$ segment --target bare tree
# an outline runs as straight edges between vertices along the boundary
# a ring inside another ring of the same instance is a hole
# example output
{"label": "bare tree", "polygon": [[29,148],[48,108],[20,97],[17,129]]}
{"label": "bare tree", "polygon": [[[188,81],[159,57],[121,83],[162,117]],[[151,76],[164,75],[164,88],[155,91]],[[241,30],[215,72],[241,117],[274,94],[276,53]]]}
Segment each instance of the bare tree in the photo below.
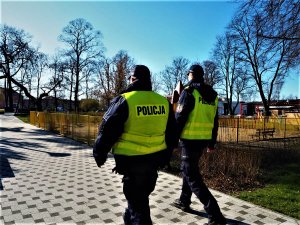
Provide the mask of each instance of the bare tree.
{"label": "bare tree", "polygon": [[[28,91],[31,95],[34,88],[34,78],[35,74],[32,71],[33,69],[31,61],[28,61],[28,62],[24,64],[19,73],[20,77],[18,79],[21,85],[27,88]],[[27,104],[28,108],[35,108],[35,103],[33,100],[33,102],[31,101],[30,97]],[[24,92],[23,91],[20,87],[19,89],[18,87],[20,95]],[[19,105],[16,106],[19,108]]]}
{"label": "bare tree", "polygon": [[[246,7],[244,6],[236,16],[230,26],[231,32],[235,35],[240,59],[248,64],[251,69],[251,76],[255,82],[262,100],[265,110],[265,115],[270,115],[270,102],[274,93],[275,84],[279,84],[284,80],[288,74],[289,69],[295,67],[299,61],[299,43],[297,47],[295,44],[297,40],[291,40],[284,38],[266,38],[261,35],[269,31],[269,25],[265,22],[268,18],[265,14],[263,5],[270,3],[267,1],[252,1],[256,4],[251,4]],[[281,14],[276,15],[271,20],[281,23]],[[280,10],[292,10],[288,5],[284,8]],[[299,12],[297,15],[298,20],[299,22]],[[293,3],[291,7],[296,6]],[[295,53],[295,46],[297,50]]]}
{"label": "bare tree", "polygon": [[67,45],[67,49],[65,49],[65,56],[71,61],[74,66],[73,74],[74,76],[74,82],[75,84],[74,89],[75,111],[78,111],[79,107],[79,96],[80,82],[82,75],[83,69],[87,67],[95,58],[97,58],[103,54],[104,48],[101,40],[102,36],[101,32],[94,29],[92,24],[81,18],[70,21],[66,27],[64,27],[62,33],[59,37],[59,40],[63,42]]}
{"label": "bare tree", "polygon": [[75,82],[75,67],[74,60],[73,62],[70,58],[66,63],[67,67],[66,68],[66,73],[64,75],[65,86],[66,88],[69,92],[69,111],[73,111],[73,106],[72,102],[74,90]]}
{"label": "bare tree", "polygon": [[[42,54],[30,46],[31,36],[27,34],[23,31],[6,25],[1,26],[1,41],[0,39],[1,57],[0,68],[2,75],[0,79],[5,77],[8,91],[7,95],[9,100],[8,103],[10,111],[13,109],[13,98],[12,100],[13,85],[20,89],[31,101],[35,103],[37,110],[42,110],[42,105],[41,103],[43,98],[48,95],[59,82],[50,87],[42,93],[35,97],[31,92],[32,88],[33,90],[32,81],[33,75],[26,75],[26,73],[35,73],[34,66],[39,55],[43,55]],[[25,77],[30,78],[25,83]],[[29,81],[30,85],[26,85]]]}
{"label": "bare tree", "polygon": [[0,71],[2,74],[0,77],[0,79],[5,79],[5,97],[7,110],[12,111],[13,109],[13,84],[19,72],[24,66],[27,63],[31,60],[34,54],[34,49],[30,45],[31,40],[31,36],[23,30],[19,29],[9,26],[5,25],[1,25],[0,30],[0,51],[1,49],[0,56]]}
{"label": "bare tree", "polygon": [[187,82],[187,74],[189,62],[189,60],[183,57],[178,57],[173,59],[171,66],[166,66],[164,70],[160,73],[163,86],[163,89],[166,94],[171,95],[177,84],[180,80],[183,84]]}
{"label": "bare tree", "polygon": [[159,79],[158,75],[151,72],[151,76],[152,90],[155,92],[159,92],[161,88],[161,86],[162,86],[160,81],[157,79]]}
{"label": "bare tree", "polygon": [[207,60],[203,62],[204,70],[204,79],[205,83],[211,85],[211,86],[215,86],[217,84],[221,82],[222,78],[221,74],[215,62],[213,61]]}
{"label": "bare tree", "polygon": [[284,83],[284,81],[279,79],[275,82],[277,83],[274,83],[274,93],[272,97],[272,100],[280,100],[280,93]]}
{"label": "bare tree", "polygon": [[261,30],[258,34],[258,36],[269,39],[284,40],[291,41],[295,41],[296,50],[297,48],[296,43],[299,51],[300,35],[300,22],[299,18],[300,12],[300,6],[299,1],[295,0],[266,1],[264,0],[250,0],[244,4],[244,10],[255,8],[258,12],[259,10],[263,20],[263,26],[267,29]]}
{"label": "bare tree", "polygon": [[113,57],[112,61],[113,67],[114,83],[114,94],[116,95],[118,94],[125,89],[128,83],[128,79],[127,79],[133,69],[134,65],[134,60],[133,58],[129,56],[127,52],[123,50],[121,50]]}
{"label": "bare tree", "polygon": [[99,104],[104,106],[103,107],[103,108],[107,108],[109,106],[110,102],[114,95],[113,92],[114,84],[112,70],[112,64],[111,59],[105,58],[101,61],[100,61],[96,64],[96,68],[98,76],[95,87],[93,91],[93,95],[97,97],[100,103],[101,101],[103,102]]}
{"label": "bare tree", "polygon": [[91,83],[95,81],[97,74],[97,68],[96,64],[97,64],[96,60],[93,60],[89,65],[84,68],[82,73],[83,75],[84,82],[79,82],[85,84],[84,88],[85,92],[85,99],[90,99],[91,91]]}
{"label": "bare tree", "polygon": [[108,107],[112,98],[116,96],[122,92],[126,87],[128,83],[128,77],[134,66],[134,60],[125,50],[120,50],[112,59],[108,58],[105,58],[97,63],[97,70],[98,78],[96,81],[96,86],[93,92],[93,94],[97,96],[100,102],[100,105],[103,105],[103,109],[104,108]]}
{"label": "bare tree", "polygon": [[[247,90],[249,79],[248,73],[245,70],[244,64],[239,59],[239,55],[238,50],[235,39],[235,36],[230,33],[227,30],[223,36],[218,36],[213,52],[213,58],[220,71],[221,81],[222,86],[225,93],[225,98],[228,105],[228,112],[230,115],[234,115],[235,110],[238,105],[240,100],[240,96],[245,94],[244,92]],[[237,102],[234,105],[234,100]]]}
{"label": "bare tree", "polygon": [[66,86],[63,81],[64,81],[67,65],[62,60],[61,62],[60,57],[59,55],[55,55],[49,64],[49,68],[52,72],[53,71],[52,75],[49,80],[49,85],[50,87],[59,82],[59,85],[57,86],[53,89],[54,99],[54,110],[56,111],[58,107],[58,99],[64,97],[64,91],[66,87]]}
{"label": "bare tree", "polygon": [[32,72],[35,73],[36,81],[36,93],[37,99],[40,94],[41,85],[41,81],[43,74],[44,70],[48,68],[48,56],[45,54],[37,51],[37,52],[35,55],[33,60],[32,61]]}
{"label": "bare tree", "polygon": [[233,95],[236,101],[236,105],[232,103],[231,108],[231,112],[235,112],[241,100],[245,100],[243,98],[248,95],[249,96],[250,95],[253,88],[251,85],[248,72],[246,68],[248,68],[238,64],[238,66],[235,73],[236,73],[236,78],[234,82],[233,89]]}

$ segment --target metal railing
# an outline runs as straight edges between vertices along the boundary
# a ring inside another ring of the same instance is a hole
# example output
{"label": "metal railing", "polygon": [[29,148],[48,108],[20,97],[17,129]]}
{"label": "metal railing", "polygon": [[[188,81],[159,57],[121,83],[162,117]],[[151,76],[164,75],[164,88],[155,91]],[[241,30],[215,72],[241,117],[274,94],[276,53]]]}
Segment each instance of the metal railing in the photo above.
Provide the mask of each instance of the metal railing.
{"label": "metal railing", "polygon": [[273,139],[283,139],[295,137],[300,137],[300,118],[272,117],[264,117],[262,118],[219,118],[219,124],[218,141],[223,142],[237,142],[262,140]]}

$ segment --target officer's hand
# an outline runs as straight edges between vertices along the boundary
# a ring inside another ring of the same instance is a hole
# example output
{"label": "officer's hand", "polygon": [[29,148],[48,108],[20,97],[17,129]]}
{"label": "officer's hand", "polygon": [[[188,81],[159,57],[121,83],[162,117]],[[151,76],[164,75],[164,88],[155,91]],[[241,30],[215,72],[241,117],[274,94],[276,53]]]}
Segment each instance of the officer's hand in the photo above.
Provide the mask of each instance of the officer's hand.
{"label": "officer's hand", "polygon": [[95,159],[96,163],[99,168],[103,165],[104,165],[105,161],[106,163],[107,156],[108,155],[100,157],[95,157]]}
{"label": "officer's hand", "polygon": [[170,163],[169,163],[163,168],[167,171],[172,171],[172,167]]}
{"label": "officer's hand", "polygon": [[217,151],[215,150],[217,149],[208,147],[207,150],[208,153],[211,153]]}

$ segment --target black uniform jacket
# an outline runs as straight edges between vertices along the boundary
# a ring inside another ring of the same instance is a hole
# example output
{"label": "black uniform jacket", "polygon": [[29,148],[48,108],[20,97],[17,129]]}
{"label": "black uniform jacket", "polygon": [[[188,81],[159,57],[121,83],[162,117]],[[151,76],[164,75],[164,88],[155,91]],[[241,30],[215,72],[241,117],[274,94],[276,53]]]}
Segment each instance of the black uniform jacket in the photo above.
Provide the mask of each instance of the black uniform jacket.
{"label": "black uniform jacket", "polygon": [[[217,92],[210,86],[205,84],[201,84],[193,80],[192,80],[185,86],[189,88],[184,89],[180,96],[175,116],[177,125],[178,136],[180,137],[181,132],[182,132],[186,122],[190,113],[194,108],[195,104],[195,99],[192,93],[195,88],[201,95],[205,101],[210,102],[214,102],[217,96]],[[213,148],[216,143],[217,136],[218,130],[218,113],[217,111],[214,120],[214,126],[212,130],[212,139],[210,140],[205,141],[201,140],[191,140],[181,139],[181,141],[186,142],[190,142],[190,145],[191,144],[195,143],[197,146],[197,142],[207,142],[208,147]]]}
{"label": "black uniform jacket", "polygon": [[[128,117],[128,105],[126,99],[121,95],[114,98],[111,103],[107,111],[104,116],[99,128],[99,132],[97,137],[95,143],[93,150],[93,154],[96,161],[106,159],[108,153],[111,149],[114,144],[118,141],[118,139],[122,134],[124,130],[124,125]],[[163,167],[169,162],[173,149],[177,147],[178,141],[176,129],[176,124],[174,114],[170,103],[169,108],[169,113],[167,125],[165,133],[165,137],[167,148],[166,150],[150,154],[138,156],[134,156],[114,155],[116,163],[116,171],[121,174],[125,173],[133,167],[137,169],[137,165],[142,167],[146,169],[156,168],[160,166]],[[151,85],[136,80],[135,82],[130,85],[123,93],[134,91],[151,91]]]}

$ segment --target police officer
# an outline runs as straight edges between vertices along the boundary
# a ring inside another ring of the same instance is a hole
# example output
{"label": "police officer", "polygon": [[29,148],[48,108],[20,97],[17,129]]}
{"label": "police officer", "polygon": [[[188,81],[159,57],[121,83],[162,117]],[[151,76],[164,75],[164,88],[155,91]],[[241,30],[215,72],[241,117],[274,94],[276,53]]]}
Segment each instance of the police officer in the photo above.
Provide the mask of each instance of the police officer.
{"label": "police officer", "polygon": [[133,73],[130,77],[130,84],[126,90],[120,95],[114,98],[103,118],[93,150],[93,155],[99,168],[105,163],[108,152],[112,149],[116,164],[115,171],[123,176],[123,192],[127,200],[128,205],[123,216],[125,224],[142,225],[148,225],[152,224],[149,205],[149,196],[155,187],[158,175],[157,171],[160,167],[164,167],[169,162],[173,148],[177,146],[175,117],[170,104],[166,98],[152,91],[152,87],[150,73],[149,69],[143,65],[137,65]]}
{"label": "police officer", "polygon": [[199,171],[199,160],[204,151],[213,152],[216,142],[218,127],[218,112],[217,114],[218,99],[216,91],[214,91],[212,87],[204,83],[204,73],[203,68],[199,65],[192,65],[188,73],[189,82],[181,94],[179,100],[175,116],[177,124],[177,128],[180,138],[180,144],[182,149],[181,160],[181,167],[183,174],[183,181],[181,194],[179,199],[175,200],[174,206],[185,211],[190,211],[191,197],[192,193],[194,193],[204,206],[204,208],[208,215],[209,225],[222,224],[226,224],[226,220],[221,212],[217,202],[205,184]]}

